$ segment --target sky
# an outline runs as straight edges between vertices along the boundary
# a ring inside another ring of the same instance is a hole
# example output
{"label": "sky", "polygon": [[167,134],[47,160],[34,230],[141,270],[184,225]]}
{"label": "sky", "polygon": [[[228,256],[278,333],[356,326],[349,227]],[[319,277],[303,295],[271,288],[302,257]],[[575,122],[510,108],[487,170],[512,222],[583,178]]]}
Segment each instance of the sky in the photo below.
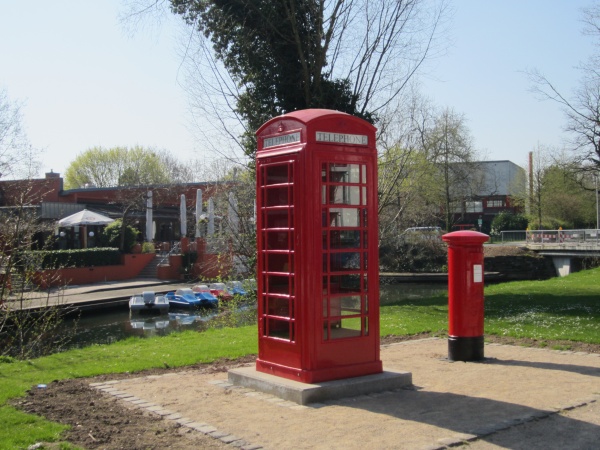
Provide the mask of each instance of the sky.
{"label": "sky", "polygon": [[[51,170],[62,174],[77,155],[92,147],[141,146],[167,150],[182,161],[212,158],[190,128],[188,100],[183,85],[182,61],[179,44],[182,28],[178,17],[167,18],[159,28],[140,28],[133,34],[118,18],[126,10],[121,0],[29,0],[26,9],[20,1],[0,0],[0,89],[5,89],[11,101],[22,103],[23,121],[30,143],[43,151],[40,176]],[[537,99],[530,91],[531,83],[524,71],[538,69],[568,95],[576,88],[581,74],[575,67],[590,56],[594,49],[592,38],[582,35],[581,8],[592,4],[592,0],[452,0],[453,13],[447,38],[451,44],[445,54],[428,63],[421,80],[423,94],[439,107],[448,107],[464,115],[476,148],[485,160],[509,160],[526,168],[527,153],[538,145],[561,146],[564,140],[564,117],[557,104]]]}

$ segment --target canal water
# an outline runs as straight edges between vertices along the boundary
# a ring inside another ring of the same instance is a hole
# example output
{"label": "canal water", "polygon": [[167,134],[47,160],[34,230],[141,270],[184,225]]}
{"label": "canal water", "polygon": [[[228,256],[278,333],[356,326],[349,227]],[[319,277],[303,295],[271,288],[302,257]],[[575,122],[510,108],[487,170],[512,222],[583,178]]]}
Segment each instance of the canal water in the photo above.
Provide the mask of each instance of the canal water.
{"label": "canal water", "polygon": [[[224,314],[216,308],[190,311],[186,310],[176,311],[170,310],[168,314],[151,316],[135,314],[131,315],[127,306],[118,309],[105,312],[98,311],[85,313],[79,317],[65,317],[63,323],[51,332],[55,342],[61,341],[61,350],[72,348],[84,347],[95,344],[108,344],[134,336],[147,337],[158,335],[163,336],[176,331],[190,330],[201,331],[209,327],[232,326],[256,322],[256,307],[242,306],[233,314]],[[448,291],[446,283],[402,283],[400,284],[381,284],[380,289],[380,304],[384,306],[401,301],[409,301],[444,294]]]}
{"label": "canal water", "polygon": [[[76,347],[110,343],[133,336],[146,337],[156,335],[165,335],[174,331],[191,330],[199,331],[207,328],[209,322],[218,320],[216,309],[207,309],[196,311],[178,311],[158,316],[142,316],[138,315],[130,316],[129,309],[125,308],[117,311],[88,313],[79,318],[76,325],[69,319],[65,325],[65,332],[75,332],[71,346]],[[424,298],[447,293],[447,283],[430,283],[426,284],[414,283],[380,285],[380,302],[382,306],[405,300]]]}

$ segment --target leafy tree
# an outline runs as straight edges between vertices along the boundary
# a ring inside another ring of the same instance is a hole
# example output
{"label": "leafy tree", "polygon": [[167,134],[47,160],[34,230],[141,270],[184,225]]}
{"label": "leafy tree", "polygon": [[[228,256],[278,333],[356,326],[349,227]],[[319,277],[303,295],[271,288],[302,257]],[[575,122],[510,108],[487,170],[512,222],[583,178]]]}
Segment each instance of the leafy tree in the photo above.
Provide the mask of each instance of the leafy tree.
{"label": "leafy tree", "polygon": [[399,239],[399,235],[404,229],[415,226],[437,226],[440,222],[440,204],[429,187],[436,182],[435,172],[431,163],[426,159],[427,155],[422,149],[391,148],[383,152],[378,161],[379,191],[379,208],[380,242],[394,246],[393,242]]}
{"label": "leafy tree", "polygon": [[[444,0],[438,1],[435,9],[423,0],[374,1],[318,0],[170,0],[171,10],[185,19],[203,37],[197,43],[197,53],[190,49],[185,53],[194,56],[190,78],[196,80],[194,97],[204,99],[194,105],[216,121],[216,127],[231,133],[229,124],[239,124],[245,129],[240,143],[248,155],[254,155],[254,131],[270,117],[304,108],[330,108],[350,113],[374,122],[398,97],[435,47],[435,41],[446,6]],[[215,95],[222,96],[222,101],[213,101]],[[152,1],[155,8],[161,2]],[[143,10],[154,10],[147,6]]]}
{"label": "leafy tree", "polygon": [[595,227],[595,194],[593,190],[594,182],[592,173],[584,170],[555,148],[538,144],[532,153],[531,161],[532,165],[530,172],[528,206],[529,204],[530,226],[535,229],[577,228],[590,226]]}
{"label": "leafy tree", "polygon": [[76,157],[66,170],[65,175],[65,189],[79,188],[89,185],[96,187],[136,186],[159,184],[165,184],[184,181],[180,177],[188,172],[184,166],[176,162],[167,152],[144,148],[137,146],[132,148],[118,147],[107,149],[100,147],[95,147],[87,150]]}
{"label": "leafy tree", "polygon": [[[128,251],[135,245],[138,233],[134,228],[128,225],[124,227],[122,220],[118,219],[106,226],[98,237],[98,247],[113,247]],[[124,241],[122,244],[122,236],[124,236]],[[123,229],[126,231],[122,234]]]}
{"label": "leafy tree", "polygon": [[509,211],[502,211],[495,216],[492,222],[491,226],[494,233],[498,233],[502,231],[517,230],[525,230],[528,225],[528,221],[527,217],[521,214],[516,214]]}
{"label": "leafy tree", "polygon": [[432,129],[423,129],[424,149],[427,153],[427,159],[431,164],[431,169],[438,180],[427,187],[437,198],[437,205],[443,205],[444,220],[447,231],[451,231],[457,213],[465,214],[465,204],[475,198],[483,182],[483,176],[476,163],[476,153],[473,147],[470,132],[466,126],[464,116],[450,109],[446,109],[434,116]]}
{"label": "leafy tree", "polygon": [[547,168],[543,176],[541,198],[547,224],[552,228],[556,228],[560,226],[564,228],[583,228],[590,227],[595,228],[596,224],[595,193],[582,187],[578,174],[558,164],[553,164]]}

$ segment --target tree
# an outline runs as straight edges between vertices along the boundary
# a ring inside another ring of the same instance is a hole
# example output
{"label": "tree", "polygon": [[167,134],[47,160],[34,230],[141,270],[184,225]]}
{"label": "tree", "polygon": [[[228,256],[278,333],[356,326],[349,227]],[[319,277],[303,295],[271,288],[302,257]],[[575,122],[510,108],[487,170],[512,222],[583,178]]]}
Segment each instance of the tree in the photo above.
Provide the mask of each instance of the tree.
{"label": "tree", "polygon": [[581,184],[581,178],[579,173],[571,171],[560,164],[553,164],[547,167],[543,176],[541,199],[545,215],[545,223],[547,228],[557,228],[561,226],[565,228],[596,228],[595,195],[593,191],[584,189]]}
{"label": "tree", "polygon": [[[98,237],[98,245],[102,247],[110,247],[130,249],[136,242],[138,232],[132,226],[123,226],[122,220],[116,220],[105,227],[102,232]],[[125,229],[125,233],[121,233],[123,229]]]}
{"label": "tree", "polygon": [[424,149],[427,153],[427,160],[433,164],[431,168],[438,177],[438,181],[427,187],[438,196],[440,206],[442,204],[445,218],[446,230],[450,232],[455,222],[456,213],[462,214],[469,212],[469,204],[475,200],[479,189],[483,183],[483,176],[476,163],[476,153],[473,147],[470,132],[466,126],[464,116],[450,109],[446,108],[435,116],[432,130],[423,130]]}
{"label": "tree", "polygon": [[2,206],[0,214],[0,355],[14,356],[23,359],[45,353],[50,347],[59,348],[63,338],[54,333],[64,316],[72,311],[50,302],[50,294],[37,293],[40,300],[46,307],[38,312],[26,308],[32,291],[37,290],[35,282],[40,280],[41,261],[31,252],[32,248],[40,249],[43,242],[51,247],[52,239],[40,239],[41,236],[51,236],[54,224],[40,221],[35,207],[47,192],[45,182],[35,183],[31,180],[37,165],[37,153],[29,143],[21,125],[20,106],[10,102],[5,91],[0,91],[0,169],[3,177],[25,178],[2,182]]}
{"label": "tree", "polygon": [[14,102],[10,100],[6,91],[0,88],[0,177],[16,179],[21,178],[30,178],[35,175],[38,170],[40,165],[38,157],[38,151],[32,147],[23,128],[22,121],[21,104]]}
{"label": "tree", "polygon": [[[200,38],[185,50],[190,58],[189,75],[196,106],[204,119],[201,128],[206,134],[206,118],[218,129],[237,140],[235,129],[242,128],[238,142],[251,157],[255,153],[254,132],[260,125],[273,116],[303,108],[331,108],[357,115],[373,122],[392,104],[436,48],[436,40],[446,8],[445,0],[436,1],[436,8],[424,0],[400,0],[391,2],[383,0],[285,0],[274,2],[266,0],[169,0],[171,10],[197,31]],[[164,5],[160,0],[146,1],[141,10],[152,12]],[[133,18],[139,17],[134,8]]]}
{"label": "tree", "polygon": [[[413,96],[398,113],[399,120],[391,121],[386,124],[387,130],[379,139],[379,158],[378,162],[379,180],[378,187],[380,226],[380,235],[384,237],[387,231],[397,230],[398,225],[415,226],[430,225],[429,221],[433,219],[430,214],[431,210],[426,206],[430,204],[427,198],[428,190],[422,188],[431,182],[430,175],[430,165],[423,147],[423,139],[426,129],[432,128],[433,108],[428,101],[424,101],[418,94]],[[437,215],[433,221],[438,221]]]}
{"label": "tree", "polygon": [[95,147],[87,150],[76,157],[65,171],[65,189],[81,188],[85,186],[102,187],[129,186],[142,186],[156,184],[165,184],[189,181],[184,178],[191,176],[189,170],[183,165],[179,163],[169,154],[165,151],[158,151],[137,146],[132,148],[122,147],[116,147],[109,149]]}
{"label": "tree", "polygon": [[[251,278],[255,278],[256,254],[256,229],[255,214],[256,182],[254,168],[240,168],[236,165],[220,160],[203,169],[210,172],[214,185],[211,190],[215,216],[219,218],[220,222],[215,228],[215,235],[205,237],[211,252],[222,254],[227,260],[233,253],[235,260],[236,268],[242,271]],[[203,235],[206,235],[206,225],[201,227]],[[208,203],[208,199],[204,198],[204,203]],[[194,230],[190,226],[188,230]],[[217,261],[218,265],[223,261]]]}
{"label": "tree", "polygon": [[[600,169],[600,54],[595,54],[590,57],[588,61],[579,67],[582,75],[579,85],[570,96],[561,91],[551,80],[538,71],[529,72],[529,76],[533,83],[532,91],[542,98],[554,101],[562,107],[566,120],[565,129],[569,137],[569,147],[572,152],[572,161],[570,165],[577,168],[580,173],[589,172],[597,173]],[[600,4],[596,3],[592,6],[583,10],[584,32],[596,38],[600,37]]]}
{"label": "tree", "polygon": [[509,211],[502,211],[495,216],[492,222],[491,227],[493,233],[500,233],[501,231],[520,230],[525,230],[528,225],[528,218],[521,214],[515,214]]}

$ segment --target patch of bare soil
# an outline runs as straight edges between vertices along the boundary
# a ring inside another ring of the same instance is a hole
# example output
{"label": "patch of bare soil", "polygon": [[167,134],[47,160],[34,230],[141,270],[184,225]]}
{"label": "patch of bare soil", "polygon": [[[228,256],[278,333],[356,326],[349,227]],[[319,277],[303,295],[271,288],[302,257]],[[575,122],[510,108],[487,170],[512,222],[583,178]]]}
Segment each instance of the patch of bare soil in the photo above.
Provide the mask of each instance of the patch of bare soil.
{"label": "patch of bare soil", "polygon": [[168,448],[186,450],[202,448],[213,449],[231,448],[218,440],[181,426],[172,421],[164,420],[155,415],[137,408],[129,407],[123,402],[90,387],[90,383],[187,370],[198,370],[205,373],[222,372],[255,360],[255,356],[248,356],[235,360],[224,360],[208,365],[199,365],[175,369],[153,369],[142,373],[106,375],[87,379],[77,379],[56,381],[48,385],[46,389],[32,388],[24,398],[20,398],[13,402],[14,406],[24,411],[42,416],[50,420],[70,426],[69,430],[63,436],[64,440],[86,449],[125,449],[129,450],[164,449]]}
{"label": "patch of bare soil", "polygon": [[[159,374],[195,370],[205,373],[225,372],[231,368],[241,366],[254,361],[255,355],[233,360],[225,360],[209,365],[199,365],[174,369],[154,369],[142,373],[106,375],[94,378],[56,381],[48,385],[46,389],[32,388],[24,398],[17,399],[13,404],[24,411],[46,417],[47,419],[71,426],[70,430],[63,436],[65,440],[75,445],[88,449],[162,449],[169,448],[187,450],[202,448],[232,448],[220,441],[183,427],[171,421],[161,419],[150,413],[131,407],[111,396],[101,394],[98,390],[91,388],[89,384],[95,382],[138,377],[153,374]],[[538,341],[531,339],[520,339],[492,336],[486,336],[486,341],[512,345],[553,348],[567,350],[600,353],[600,345],[577,343],[566,341]],[[421,339],[434,336],[426,333],[413,336],[386,336],[381,339],[382,345],[413,339]]]}

